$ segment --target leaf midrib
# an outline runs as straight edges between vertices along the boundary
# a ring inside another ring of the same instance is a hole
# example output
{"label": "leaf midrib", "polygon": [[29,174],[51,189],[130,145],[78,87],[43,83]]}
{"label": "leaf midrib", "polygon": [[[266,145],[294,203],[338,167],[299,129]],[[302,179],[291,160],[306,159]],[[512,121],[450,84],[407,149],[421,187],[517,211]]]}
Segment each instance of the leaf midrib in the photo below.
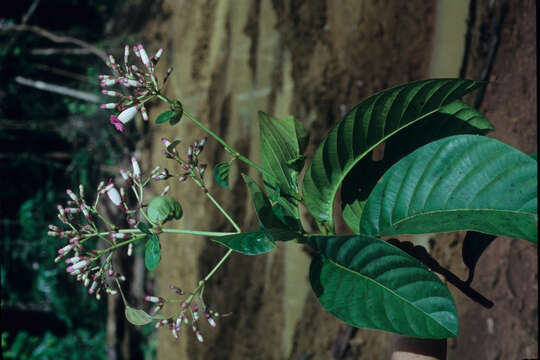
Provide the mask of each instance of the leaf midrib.
{"label": "leaf midrib", "polygon": [[337,267],[355,275],[357,275],[366,280],[386,290],[401,300],[405,302],[423,314],[430,318],[433,322],[437,324],[442,328],[448,331],[449,333],[453,334],[455,333],[431,317],[429,313],[427,313],[402,296],[397,293],[393,290],[382,284],[354,270],[348,268],[340,264],[332,259],[328,257],[324,256],[328,261]]}
{"label": "leaf midrib", "polygon": [[333,205],[339,188],[345,178],[352,168],[367,154],[374,149],[383,142],[403,129],[419,121],[420,120],[437,112],[445,106],[440,106],[434,110],[427,113],[404,125],[396,129],[385,136],[368,148],[356,158],[356,160],[352,161],[350,166],[346,166],[346,167],[336,184],[332,189],[332,194],[331,201],[328,203],[330,208],[330,212],[328,217],[329,221],[329,225],[333,228]]}

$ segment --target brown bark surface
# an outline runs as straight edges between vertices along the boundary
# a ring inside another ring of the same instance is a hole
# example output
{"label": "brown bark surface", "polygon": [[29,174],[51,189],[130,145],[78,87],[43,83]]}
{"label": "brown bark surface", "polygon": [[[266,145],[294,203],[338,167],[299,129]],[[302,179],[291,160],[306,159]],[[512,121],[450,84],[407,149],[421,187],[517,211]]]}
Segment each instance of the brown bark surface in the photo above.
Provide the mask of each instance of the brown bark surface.
{"label": "brown bark surface", "polygon": [[[310,154],[345,110],[377,91],[405,82],[428,77],[434,22],[435,1],[382,2],[373,0],[315,1],[256,0],[252,1],[170,1],[163,2],[163,17],[148,24],[147,43],[166,48],[160,68],[175,67],[167,92],[168,97],[181,99],[185,108],[223,137],[241,153],[258,162],[257,109],[279,117],[293,114],[308,127],[311,133]],[[233,312],[231,316],[219,319],[217,330],[203,325],[204,344],[197,343],[189,329],[184,328],[177,342],[166,329],[159,332],[158,357],[164,359],[389,359],[393,336],[383,332],[350,328],[326,312],[318,303],[307,283],[309,256],[294,244],[281,244],[278,250],[256,258],[234,254],[206,286],[205,300],[221,313]],[[536,355],[537,341],[537,292],[536,247],[521,240],[501,239],[495,241],[480,261],[473,287],[496,302],[494,309],[486,310],[453,290],[461,322],[459,339],[450,341],[449,359],[514,359]],[[500,27],[500,39],[481,109],[497,128],[493,136],[528,153],[536,151],[536,110],[535,5],[533,1],[512,1]],[[162,241],[163,259],[156,272],[156,294],[166,295],[170,283],[190,291],[225,252],[224,248],[200,237],[170,236]],[[181,200],[185,217],[175,225],[188,229],[231,231],[232,227],[193,184],[173,184],[172,195]],[[231,170],[231,192],[218,187],[208,174],[209,189],[245,231],[256,228],[256,219],[240,173],[257,174],[237,161]],[[485,25],[502,5],[497,1],[490,7],[488,0],[475,2],[476,15],[465,73],[467,77],[479,79],[485,66]],[[147,170],[156,165],[171,166],[160,154],[162,137],[183,139],[180,149],[204,134],[186,118],[177,127],[151,125],[149,136],[152,141],[146,155]],[[451,234],[436,238],[432,251],[437,260],[465,279],[466,273],[461,257],[461,234]],[[230,157],[213,140],[204,151],[204,158],[211,166]],[[151,108],[151,118],[155,118],[165,107]],[[488,317],[494,321],[494,333],[487,329]],[[349,232],[343,223],[338,231]],[[154,187],[157,194],[165,184]]]}

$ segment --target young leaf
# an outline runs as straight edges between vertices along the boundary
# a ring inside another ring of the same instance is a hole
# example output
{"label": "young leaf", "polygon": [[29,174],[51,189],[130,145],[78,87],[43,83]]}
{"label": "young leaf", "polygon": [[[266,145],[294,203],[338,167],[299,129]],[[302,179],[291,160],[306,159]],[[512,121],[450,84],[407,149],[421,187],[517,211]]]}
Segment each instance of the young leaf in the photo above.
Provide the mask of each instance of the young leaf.
{"label": "young leaf", "polygon": [[181,206],[178,201],[174,198],[166,195],[155,197],[149,204],[147,210],[148,217],[152,223],[162,224],[174,218],[178,220],[182,217],[183,212]]}
{"label": "young leaf", "polygon": [[175,111],[169,119],[170,126],[171,125],[175,125],[180,122],[181,118],[183,114],[183,110],[178,110],[180,111]]}
{"label": "young leaf", "polygon": [[258,255],[266,253],[276,248],[275,241],[286,241],[298,237],[298,234],[284,229],[258,229],[260,230],[218,237],[211,239],[233,250],[246,255]]}
{"label": "young leaf", "polygon": [[213,238],[212,240],[221,244],[233,250],[246,255],[260,255],[271,251],[277,247],[273,240],[264,230],[260,229],[255,231],[223,236]]}
{"label": "young leaf", "polygon": [[127,305],[126,304],[125,310],[125,314],[126,318],[130,323],[134,325],[141,326],[148,324],[153,320],[152,316],[151,316],[143,310],[133,308]]}
{"label": "young leaf", "polygon": [[420,338],[444,338],[457,336],[458,322],[455,304],[448,289],[433,272],[416,259],[398,248],[378,239],[364,236],[313,236],[308,239],[308,244],[321,253],[313,259],[310,269],[310,282],[319,301],[323,307],[341,320],[356,327],[384,330],[408,336]]}
{"label": "young leaf", "polygon": [[344,180],[341,190],[343,217],[348,226],[354,231],[358,231],[358,225],[360,221],[361,212],[366,200],[379,178],[396,162],[413,151],[422,146],[447,136],[462,134],[486,134],[494,128],[486,118],[472,107],[460,101],[456,100],[442,108],[437,112],[409,126],[387,140],[385,146],[383,159],[379,161],[373,161],[370,156],[366,156],[359,161],[347,175]]}
{"label": "young leaf", "polygon": [[220,163],[215,166],[214,171],[214,177],[216,181],[216,183],[220,186],[222,186],[229,190],[230,190],[229,185],[229,172],[231,165],[230,161],[226,163]]}
{"label": "young leaf", "polygon": [[173,117],[174,112],[169,110],[162,113],[158,116],[156,120],[156,124],[161,124],[169,121],[172,115]]}
{"label": "young leaf", "polygon": [[458,99],[482,85],[481,83],[460,79],[433,79],[414,82],[395,87],[378,93],[366,99],[349,111],[330,132],[317,149],[313,159],[306,172],[303,182],[303,194],[306,206],[318,222],[326,222],[332,230],[334,226],[333,215],[333,203],[340,185],[347,174],[361,159],[378,145],[406,127],[435,113],[448,104]]}
{"label": "young leaf", "polygon": [[151,271],[155,269],[159,263],[161,256],[160,244],[157,235],[153,234],[152,236],[149,236],[145,246],[146,246],[145,253],[145,265],[148,270]]}
{"label": "young leaf", "polygon": [[302,124],[297,121],[294,117],[290,116],[281,119],[275,118],[263,112],[259,111],[258,115],[259,119],[261,163],[263,167],[273,177],[264,176],[264,181],[270,185],[279,186],[281,193],[294,195],[298,193],[297,176],[303,165],[301,154],[307,144],[308,138],[308,134]]}
{"label": "young leaf", "polygon": [[471,135],[459,135],[442,139],[424,146],[402,159],[388,170],[370,195],[363,210],[359,229],[360,233],[376,237],[403,234],[414,234],[472,230],[488,234],[515,237],[537,242],[537,163],[534,159],[512,147],[490,138]]}
{"label": "young leaf", "polygon": [[145,224],[147,223],[141,221],[137,224],[137,228],[144,233],[148,235],[152,235],[152,233],[149,228],[148,224]]}
{"label": "young leaf", "polygon": [[176,146],[182,142],[179,140],[174,140],[174,141],[170,143],[167,147],[167,151],[170,153],[174,153],[176,149]]}
{"label": "young leaf", "polygon": [[268,198],[266,195],[256,182],[247,175],[245,174],[241,174],[249,190],[259,223],[266,228],[284,228],[287,226],[273,213],[272,206]]}

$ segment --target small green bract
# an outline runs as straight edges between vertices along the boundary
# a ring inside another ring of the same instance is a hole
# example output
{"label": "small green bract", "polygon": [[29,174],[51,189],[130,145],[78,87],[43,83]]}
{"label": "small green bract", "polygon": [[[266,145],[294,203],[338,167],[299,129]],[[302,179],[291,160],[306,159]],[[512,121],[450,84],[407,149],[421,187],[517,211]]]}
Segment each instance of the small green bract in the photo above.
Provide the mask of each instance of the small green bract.
{"label": "small green bract", "polygon": [[183,213],[181,206],[175,198],[166,195],[164,196],[157,196],[149,203],[147,212],[149,218],[152,223],[162,224],[172,219],[179,219],[182,217]]}

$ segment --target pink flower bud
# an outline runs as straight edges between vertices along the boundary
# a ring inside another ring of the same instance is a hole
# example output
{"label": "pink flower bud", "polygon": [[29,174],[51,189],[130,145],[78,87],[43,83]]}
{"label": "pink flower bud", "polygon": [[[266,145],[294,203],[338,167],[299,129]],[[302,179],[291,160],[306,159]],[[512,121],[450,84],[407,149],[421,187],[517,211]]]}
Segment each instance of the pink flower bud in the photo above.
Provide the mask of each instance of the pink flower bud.
{"label": "pink flower bud", "polygon": [[178,339],[178,334],[175,326],[173,326],[172,329],[172,334],[175,339]]}
{"label": "pink flower bud", "polygon": [[58,237],[59,235],[59,233],[54,231],[49,231],[48,230],[47,235],[53,237]]}
{"label": "pink flower bud", "polygon": [[112,115],[110,118],[110,122],[114,125],[117,130],[122,132],[124,129],[124,125],[128,122],[132,120],[135,116],[137,112],[137,106],[131,106],[124,110],[117,116]]}
{"label": "pink flower bud", "polygon": [[65,208],[64,211],[69,214],[76,214],[81,212],[80,208]]}
{"label": "pink flower bud", "polygon": [[98,285],[99,284],[95,281],[93,281],[91,286],[89,290],[88,291],[89,294],[93,294],[95,291]]}
{"label": "pink flower bud", "polygon": [[170,186],[168,185],[161,191],[160,196],[163,196],[167,194],[170,189]]}
{"label": "pink flower bud", "polygon": [[120,195],[117,189],[113,186],[108,189],[107,191],[107,195],[112,202],[117,206],[121,206],[122,200]]}
{"label": "pink flower bud", "polygon": [[197,330],[195,333],[198,341],[202,343],[204,340],[200,332]]}
{"label": "pink flower bud", "polygon": [[128,233],[115,233],[111,235],[113,237],[111,238],[120,239],[126,239],[130,236],[129,235]]}
{"label": "pink flower bud", "polygon": [[101,87],[106,87],[111,86],[116,84],[118,80],[116,79],[105,79],[101,81],[100,84]]}
{"label": "pink flower bud", "polygon": [[83,214],[88,220],[90,219],[90,215],[88,211],[84,205],[81,205],[80,208]]}
{"label": "pink flower bud", "polygon": [[72,200],[77,202],[78,200],[78,198],[76,194],[74,193],[69,189],[67,189],[66,192],[67,194]]}
{"label": "pink flower bud", "polygon": [[153,296],[146,296],[145,295],[144,300],[148,302],[155,303],[163,302],[163,299],[161,297]]}
{"label": "pink flower bud", "polygon": [[100,105],[100,109],[115,109],[117,107],[118,103],[105,103],[107,104],[102,104]]}
{"label": "pink flower bud", "polygon": [[140,110],[141,114],[142,117],[144,121],[148,121],[149,119],[146,109],[143,105]]}
{"label": "pink flower bud", "polygon": [[132,256],[133,252],[133,243],[129,243],[127,251],[127,256],[129,256],[127,257]]}
{"label": "pink flower bud", "polygon": [[146,67],[146,68],[150,70],[151,69],[150,65],[150,61],[146,52],[142,44],[139,44],[138,47],[139,52],[141,60]]}
{"label": "pink flower bud", "polygon": [[66,215],[65,214],[63,207],[61,205],[57,205],[57,209],[58,209],[60,215],[62,216]]}
{"label": "pink flower bud", "polygon": [[121,97],[121,94],[115,91],[107,90],[103,90],[100,92],[104,95],[114,97]]}
{"label": "pink flower bud", "polygon": [[140,167],[137,160],[133,155],[131,158],[131,161],[133,169],[133,173],[137,180],[140,180],[141,172]]}
{"label": "pink flower bud", "polygon": [[205,313],[205,316],[207,320],[211,327],[215,328],[216,327],[216,323],[212,317],[211,317],[209,313]]}
{"label": "pink flower bud", "polygon": [[125,78],[121,78],[119,81],[120,84],[126,87],[138,87],[142,85],[137,81],[132,79]]}
{"label": "pink flower bud", "polygon": [[129,54],[129,45],[126,44],[124,48],[124,64],[127,66]]}
{"label": "pink flower bud", "polygon": [[72,245],[68,245],[58,250],[58,254],[60,255],[64,255],[68,253],[68,252],[72,250],[73,246]]}

